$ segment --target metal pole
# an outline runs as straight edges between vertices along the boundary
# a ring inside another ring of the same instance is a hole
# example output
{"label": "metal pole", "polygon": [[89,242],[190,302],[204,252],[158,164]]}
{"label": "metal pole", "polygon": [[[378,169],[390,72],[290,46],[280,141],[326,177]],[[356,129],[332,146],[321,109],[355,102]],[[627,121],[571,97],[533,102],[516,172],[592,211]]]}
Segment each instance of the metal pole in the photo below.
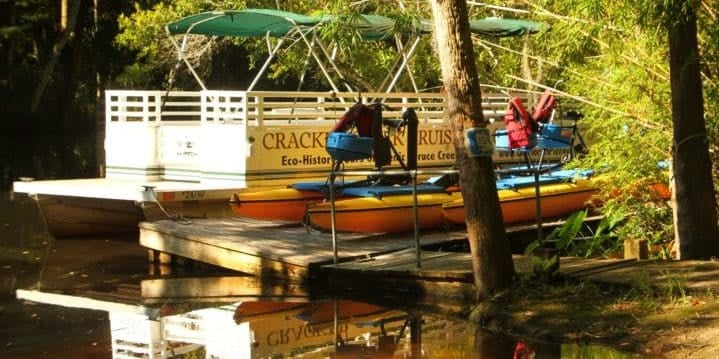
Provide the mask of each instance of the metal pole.
{"label": "metal pole", "polygon": [[541,205],[540,186],[540,169],[536,167],[534,172],[535,204],[536,211],[537,229],[537,239],[541,242],[544,238],[543,234],[542,221]]}
{"label": "metal pole", "polygon": [[408,320],[409,320],[410,334],[410,342],[411,358],[420,358],[421,356],[422,333],[421,330],[422,319],[420,314],[410,314]]}
{"label": "metal pole", "polygon": [[411,177],[412,188],[413,204],[413,212],[414,234],[416,250],[416,260],[417,268],[421,268],[421,250],[419,232],[418,204],[417,195],[417,183],[416,185],[417,171],[415,170],[410,171]]}
{"label": "metal pole", "polygon": [[334,298],[334,320],[333,324],[334,336],[334,344],[335,350],[336,352],[340,345],[339,324],[339,300],[336,298]]}
{"label": "metal pole", "polygon": [[283,44],[285,40],[284,38],[281,38],[273,49],[269,49],[270,51],[268,56],[258,72],[251,83],[246,90],[247,92],[252,91],[262,76],[266,71],[268,67]]}
{"label": "metal pole", "polygon": [[333,250],[333,262],[335,266],[338,264],[338,254],[337,237],[336,228],[335,205],[334,182],[335,178],[334,167],[333,170],[330,174],[329,181],[329,189],[331,220],[331,230]]}

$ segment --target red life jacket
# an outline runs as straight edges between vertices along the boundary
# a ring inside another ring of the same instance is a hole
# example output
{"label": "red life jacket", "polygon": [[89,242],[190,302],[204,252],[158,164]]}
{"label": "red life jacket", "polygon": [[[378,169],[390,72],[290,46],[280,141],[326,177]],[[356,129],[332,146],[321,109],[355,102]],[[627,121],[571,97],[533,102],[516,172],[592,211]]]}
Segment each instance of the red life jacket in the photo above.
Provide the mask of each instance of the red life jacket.
{"label": "red life jacket", "polygon": [[535,143],[537,137],[531,136],[538,131],[539,125],[527,111],[519,97],[514,97],[509,102],[504,118],[505,129],[508,135],[510,149],[525,147],[532,147]]}
{"label": "red life jacket", "polygon": [[539,123],[548,123],[551,118],[552,113],[556,105],[556,99],[552,93],[548,90],[544,92],[536,106],[534,112],[532,116],[535,121]]}
{"label": "red life jacket", "polygon": [[351,130],[354,125],[357,128],[357,132],[360,137],[372,137],[373,112],[372,108],[363,104],[358,102],[349,109],[339,120],[331,130],[330,132],[347,132]]}

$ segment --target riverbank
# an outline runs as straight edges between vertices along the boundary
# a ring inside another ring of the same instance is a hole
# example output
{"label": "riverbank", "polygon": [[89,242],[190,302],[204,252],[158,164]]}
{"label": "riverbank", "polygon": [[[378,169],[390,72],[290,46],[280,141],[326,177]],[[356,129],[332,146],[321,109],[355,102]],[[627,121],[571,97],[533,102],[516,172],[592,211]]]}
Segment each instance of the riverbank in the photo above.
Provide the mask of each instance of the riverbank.
{"label": "riverbank", "polygon": [[698,294],[685,292],[680,285],[658,289],[643,282],[631,286],[603,285],[594,282],[562,281],[551,285],[539,284],[535,282],[522,282],[510,291],[494,298],[487,304],[476,307],[470,316],[491,330],[526,338],[535,338],[542,341],[555,342],[573,342],[603,344],[623,351],[650,357],[685,358],[716,358],[719,354],[719,295],[710,291]]}

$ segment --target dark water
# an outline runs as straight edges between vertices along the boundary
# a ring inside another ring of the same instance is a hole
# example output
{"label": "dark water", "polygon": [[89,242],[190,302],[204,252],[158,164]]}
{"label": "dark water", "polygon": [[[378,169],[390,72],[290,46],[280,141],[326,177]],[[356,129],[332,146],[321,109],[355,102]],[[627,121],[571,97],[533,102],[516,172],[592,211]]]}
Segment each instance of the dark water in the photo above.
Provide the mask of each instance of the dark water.
{"label": "dark water", "polygon": [[[190,358],[327,358],[623,358],[627,355],[602,347],[567,344],[540,343],[489,332],[460,319],[422,310],[411,310],[386,306],[381,301],[369,303],[348,298],[311,298],[302,292],[292,297],[275,297],[266,291],[260,296],[251,294],[256,283],[254,279],[216,268],[171,268],[149,264],[146,251],[137,244],[136,238],[103,238],[55,240],[48,235],[33,201],[18,193],[14,199],[7,192],[0,197],[0,351],[2,358],[112,358],[114,349],[116,355],[141,356],[151,353]],[[15,299],[15,289],[25,289],[17,294],[33,301]]]}

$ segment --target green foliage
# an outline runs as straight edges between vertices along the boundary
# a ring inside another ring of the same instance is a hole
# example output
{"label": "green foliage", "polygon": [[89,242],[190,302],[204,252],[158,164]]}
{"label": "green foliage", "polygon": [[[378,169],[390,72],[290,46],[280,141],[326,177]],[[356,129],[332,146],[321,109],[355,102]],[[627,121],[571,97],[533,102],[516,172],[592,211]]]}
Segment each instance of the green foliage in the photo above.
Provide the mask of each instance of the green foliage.
{"label": "green foliage", "polygon": [[633,282],[630,288],[626,292],[624,296],[625,300],[635,301],[639,303],[642,308],[652,310],[660,309],[660,304],[657,300],[658,293],[654,285],[650,281],[649,275],[645,272],[641,272]]}
{"label": "green foliage", "polygon": [[[588,101],[580,102],[560,97],[562,109],[577,108],[584,112],[585,137],[591,138],[590,153],[575,165],[602,170],[600,198],[603,202],[602,212],[609,217],[626,218],[616,230],[618,242],[624,237],[647,238],[651,244],[667,245],[673,239],[672,212],[666,197],[651,187],[655,182],[668,186],[670,177],[667,169],[657,166],[657,162],[671,158],[672,138],[671,98],[667,57],[667,20],[657,14],[668,14],[664,5],[676,5],[674,1],[584,1],[574,2],[541,1],[523,2],[525,9],[551,23],[552,31],[542,35],[542,42],[532,42],[532,53],[538,57],[528,61],[533,74],[544,73],[544,78],[536,77],[532,80],[550,85],[557,80],[563,80],[559,89]],[[705,111],[713,157],[716,153],[717,87],[711,64],[717,64],[717,45],[719,39],[715,24],[719,4],[703,2],[698,14],[700,46],[704,62]]]}
{"label": "green foliage", "polygon": [[547,247],[553,244],[554,248],[558,250],[562,253],[569,256],[581,256],[585,257],[596,256],[610,256],[622,250],[621,244],[617,239],[617,231],[621,223],[625,221],[625,217],[621,215],[608,216],[602,219],[595,228],[589,226],[584,222],[588,214],[587,210],[583,210],[574,213],[567,218],[564,224],[554,229],[545,239],[533,241],[525,250],[525,254],[529,254],[534,253],[539,247]]}
{"label": "green foliage", "polygon": [[690,303],[690,297],[687,293],[687,280],[686,273],[672,273],[667,270],[662,272],[662,276],[666,278],[666,284],[664,285],[665,295],[671,302],[685,305]]}
{"label": "green foliage", "polygon": [[[383,1],[349,2],[345,0],[319,1],[296,1],[279,4],[273,1],[260,1],[199,3],[186,0],[178,1],[161,1],[149,8],[137,8],[134,14],[119,18],[121,31],[116,40],[117,46],[137,52],[138,60],[134,67],[128,67],[121,78],[124,85],[158,87],[157,80],[165,77],[176,62],[175,52],[163,31],[164,24],[196,12],[215,9],[240,9],[248,7],[273,8],[279,6],[284,10],[313,15],[331,15],[332,20],[322,27],[321,36],[351,85],[364,90],[376,90],[387,75],[399,54],[399,49],[394,41],[394,36],[381,41],[362,41],[359,32],[346,24],[358,21],[360,14],[373,14],[387,16],[396,20],[393,31],[398,34],[403,46],[409,46],[411,38],[408,29],[415,29],[419,20],[432,20],[428,3],[418,2],[410,5],[400,1]],[[431,36],[423,35],[410,64],[415,83],[404,73],[394,87],[394,91],[408,91],[434,89],[441,85],[439,66],[433,51],[434,42]],[[305,46],[293,46],[279,55],[271,66],[268,78],[278,81],[294,81],[304,73],[308,74],[307,89],[326,89],[328,85],[314,60],[305,65],[307,54]],[[246,66],[252,70],[266,55],[265,39],[218,39],[218,43],[200,57],[190,60],[198,69],[202,78],[211,77],[214,71],[227,71],[217,67],[213,68],[212,63],[222,62],[227,53],[223,49],[227,46],[238,46],[244,49],[244,55],[249,60]],[[516,54],[478,51],[477,61],[480,66],[480,75],[486,82],[504,86],[507,82],[501,74],[520,63],[521,56]],[[507,39],[482,39],[484,41],[502,46],[508,46],[521,53],[522,43]],[[178,86],[193,86],[193,82],[184,66],[180,66]],[[473,8],[472,18],[481,18],[493,14],[480,8]],[[339,78],[333,76],[336,83],[342,82]],[[479,45],[478,50],[488,47]],[[226,88],[227,82],[219,85]],[[137,83],[145,79],[145,84]]]}
{"label": "green foliage", "polygon": [[[659,282],[654,281],[656,279],[644,271],[638,274],[631,286],[625,295],[625,299],[636,301],[645,309],[656,310],[660,309],[663,304],[670,304],[682,306],[692,305],[692,296],[687,293],[687,278],[686,273],[676,273],[665,270],[660,273],[663,280]],[[710,297],[712,293],[707,293]]]}

